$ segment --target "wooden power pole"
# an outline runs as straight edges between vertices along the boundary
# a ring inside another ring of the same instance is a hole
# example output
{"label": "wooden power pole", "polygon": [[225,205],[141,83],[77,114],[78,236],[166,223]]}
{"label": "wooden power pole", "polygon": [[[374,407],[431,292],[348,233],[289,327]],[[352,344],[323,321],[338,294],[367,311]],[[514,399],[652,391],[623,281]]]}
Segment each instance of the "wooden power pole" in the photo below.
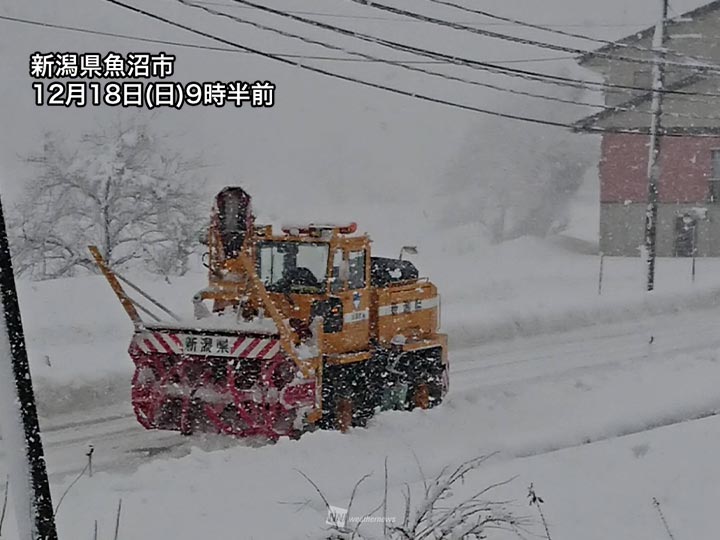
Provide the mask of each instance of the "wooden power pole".
{"label": "wooden power pole", "polygon": [[15,513],[18,525],[18,540],[58,540],[42,443],[19,306],[3,211],[0,202],[0,305],[2,309],[0,316],[0,422],[2,426],[3,447],[9,471],[9,487],[13,497]]}
{"label": "wooden power pole", "polygon": [[658,210],[658,186],[661,171],[660,160],[664,83],[665,85],[665,59],[666,29],[669,0],[661,0],[661,16],[656,25],[652,45],[654,52],[650,135],[648,169],[648,202],[645,219],[645,244],[647,271],[647,291],[654,291],[656,252],[656,245]]}

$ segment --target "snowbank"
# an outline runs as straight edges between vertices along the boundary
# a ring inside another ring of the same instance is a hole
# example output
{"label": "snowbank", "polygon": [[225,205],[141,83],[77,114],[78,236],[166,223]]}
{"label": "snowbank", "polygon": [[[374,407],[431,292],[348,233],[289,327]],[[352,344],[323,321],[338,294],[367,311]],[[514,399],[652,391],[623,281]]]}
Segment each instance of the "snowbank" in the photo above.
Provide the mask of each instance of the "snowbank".
{"label": "snowbank", "polygon": [[720,259],[699,259],[696,264],[696,281],[691,280],[691,259],[659,259],[657,263],[656,290],[649,295],[645,289],[645,263],[639,258],[604,257],[602,294],[598,294],[600,257],[591,253],[594,247],[587,242],[565,237],[547,239],[523,238],[498,245],[487,245],[478,226],[467,225],[452,231],[444,231],[429,239],[425,254],[421,251],[418,261],[422,275],[429,275],[438,285],[442,298],[442,325],[450,334],[452,347],[465,347],[493,340],[568,330],[607,322],[627,320],[649,315],[713,306],[720,303]]}
{"label": "snowbank", "polygon": [[517,300],[501,304],[492,304],[486,307],[475,304],[463,310],[452,310],[446,315],[445,326],[454,338],[452,343],[456,347],[469,347],[484,342],[570,330],[609,322],[628,321],[641,317],[716,306],[720,303],[720,283],[706,288],[679,287],[678,290],[653,294],[641,293],[600,297],[581,296],[567,297],[558,292],[558,299],[549,301],[538,299],[526,306]]}

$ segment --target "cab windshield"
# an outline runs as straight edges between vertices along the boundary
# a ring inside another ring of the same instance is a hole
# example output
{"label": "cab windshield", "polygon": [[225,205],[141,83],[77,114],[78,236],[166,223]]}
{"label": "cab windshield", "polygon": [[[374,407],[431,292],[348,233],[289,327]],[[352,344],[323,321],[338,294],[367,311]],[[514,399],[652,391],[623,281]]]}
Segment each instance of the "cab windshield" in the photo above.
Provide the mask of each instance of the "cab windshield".
{"label": "cab windshield", "polygon": [[326,290],[329,249],[328,244],[324,243],[292,242],[264,242],[259,244],[258,253],[258,271],[260,278],[268,291],[282,293],[320,293]]}

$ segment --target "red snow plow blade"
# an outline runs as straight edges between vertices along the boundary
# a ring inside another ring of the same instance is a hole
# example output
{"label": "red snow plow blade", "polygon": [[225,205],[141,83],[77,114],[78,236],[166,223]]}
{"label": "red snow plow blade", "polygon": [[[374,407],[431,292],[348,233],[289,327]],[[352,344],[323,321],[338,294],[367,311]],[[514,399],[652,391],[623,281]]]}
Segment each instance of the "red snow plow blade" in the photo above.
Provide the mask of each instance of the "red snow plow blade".
{"label": "red snow plow blade", "polygon": [[303,430],[303,419],[315,402],[316,384],[314,379],[305,379],[294,362],[284,356],[278,335],[211,333],[193,330],[151,327],[135,332],[129,351],[136,368],[132,383],[132,404],[138,420],[147,429],[176,430],[186,434],[204,432],[228,434],[237,437],[263,437],[274,440],[283,435],[298,436]]}
{"label": "red snow plow blade", "polygon": [[[134,324],[135,330],[129,349],[135,368],[132,384],[132,404],[139,423],[148,429],[176,430],[186,434],[200,432],[226,434],[238,437],[262,437],[273,440],[281,436],[298,436],[318,417],[320,410],[319,385],[311,362],[300,360],[291,343],[283,320],[265,296],[264,300],[272,317],[253,322],[236,321],[229,326],[214,327],[217,318],[187,323],[125,278],[110,269],[96,248],[90,247],[91,253]],[[119,279],[177,322],[164,323],[153,313],[126,294]],[[139,309],[159,322],[149,323],[139,318]],[[266,295],[261,283],[254,278],[257,287]]]}

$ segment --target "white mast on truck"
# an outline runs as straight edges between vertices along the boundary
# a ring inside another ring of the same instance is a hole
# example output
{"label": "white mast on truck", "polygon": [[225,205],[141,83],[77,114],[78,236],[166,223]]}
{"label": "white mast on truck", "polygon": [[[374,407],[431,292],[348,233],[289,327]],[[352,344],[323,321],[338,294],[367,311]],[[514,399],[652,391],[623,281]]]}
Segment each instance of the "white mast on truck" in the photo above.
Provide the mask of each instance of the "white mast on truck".
{"label": "white mast on truck", "polygon": [[645,246],[647,270],[647,291],[654,290],[658,208],[658,184],[660,177],[660,140],[662,128],[662,117],[663,95],[665,76],[665,56],[666,26],[669,0],[661,0],[661,16],[656,25],[652,45],[654,52],[654,58],[652,92],[650,137],[648,169],[648,202],[645,221]]}
{"label": "white mast on truck", "polygon": [[58,540],[53,509],[31,378],[8,241],[2,207],[0,202],[0,297],[3,313],[0,317],[0,427],[9,470],[9,488],[12,494],[18,529],[18,540]]}

